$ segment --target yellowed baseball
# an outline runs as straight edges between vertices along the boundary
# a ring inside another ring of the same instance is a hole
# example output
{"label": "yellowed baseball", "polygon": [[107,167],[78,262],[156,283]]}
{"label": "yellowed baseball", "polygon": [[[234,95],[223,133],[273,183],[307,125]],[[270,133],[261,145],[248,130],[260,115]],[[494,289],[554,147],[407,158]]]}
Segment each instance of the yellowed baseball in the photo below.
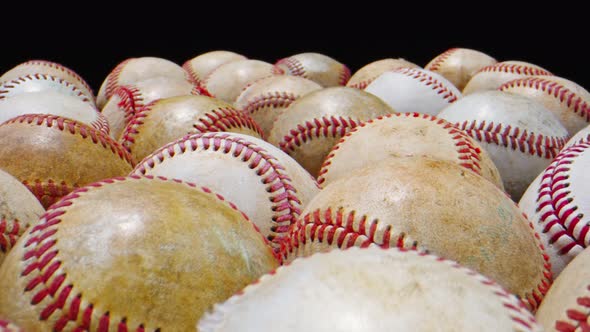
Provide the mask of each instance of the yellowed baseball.
{"label": "yellowed baseball", "polygon": [[483,67],[476,73],[472,77],[465,86],[462,91],[463,95],[473,94],[471,93],[498,89],[501,85],[512,80],[529,76],[544,75],[552,75],[549,71],[537,65],[522,61],[503,61],[490,66]]}
{"label": "yellowed baseball", "polygon": [[188,331],[193,329],[202,314],[216,303],[226,299],[265,273],[277,267],[279,263],[268,244],[247,218],[230,203],[208,189],[164,179],[140,177],[125,177],[105,180],[77,190],[49,209],[36,226],[29,229],[9,254],[0,269],[0,316],[10,319],[27,331],[168,331]]}
{"label": "yellowed baseball", "polygon": [[215,50],[217,51],[212,51],[201,54],[190,59],[185,62],[182,67],[186,70],[189,75],[189,79],[198,86],[204,78],[213,70],[221,65],[229,62],[248,59],[245,56],[237,53],[225,50]]}
{"label": "yellowed baseball", "polygon": [[283,70],[287,75],[300,76],[314,81],[324,87],[340,86],[344,86],[350,78],[350,70],[346,65],[326,55],[312,52],[296,54],[279,60],[274,65]]}
{"label": "yellowed baseball", "polygon": [[474,74],[484,67],[493,65],[497,63],[497,60],[490,56],[480,51],[466,48],[451,48],[431,60],[424,68],[425,69],[438,73],[447,79],[452,83],[461,91]]}
{"label": "yellowed baseball", "polygon": [[401,68],[421,68],[421,67],[402,58],[395,59],[391,58],[383,59],[372,62],[362,67],[353,74],[345,86],[349,87],[363,89],[367,87],[371,82],[384,72],[394,70]]}

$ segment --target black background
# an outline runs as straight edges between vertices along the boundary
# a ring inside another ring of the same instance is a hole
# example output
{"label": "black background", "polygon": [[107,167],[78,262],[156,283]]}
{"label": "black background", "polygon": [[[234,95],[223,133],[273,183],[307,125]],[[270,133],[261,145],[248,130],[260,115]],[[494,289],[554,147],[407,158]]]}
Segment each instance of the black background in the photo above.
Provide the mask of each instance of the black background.
{"label": "black background", "polygon": [[424,67],[432,58],[452,47],[464,47],[479,50],[499,60],[518,60],[530,62],[590,89],[590,71],[587,64],[590,59],[588,48],[589,32],[582,10],[552,6],[541,12],[535,10],[541,5],[519,8],[497,5],[479,8],[470,13],[462,13],[459,4],[448,4],[442,8],[433,8],[428,5],[412,9],[389,8],[384,5],[357,2],[358,9],[351,4],[341,6],[341,11],[320,11],[312,4],[301,3],[299,8],[292,7],[282,8],[267,5],[220,3],[220,8],[201,8],[195,3],[189,6],[159,7],[162,3],[154,3],[146,13],[137,6],[150,7],[145,3],[127,8],[107,4],[73,13],[51,6],[27,11],[25,16],[22,11],[4,12],[6,23],[1,31],[0,74],[23,62],[32,59],[43,59],[58,62],[74,70],[88,82],[96,92],[110,71],[120,62],[130,57],[153,56],[165,58],[179,64],[204,52],[215,50],[230,50],[252,58],[274,63],[278,59],[302,52],[318,52],[329,56],[347,65],[353,72],[366,64],[379,59],[401,57]]}

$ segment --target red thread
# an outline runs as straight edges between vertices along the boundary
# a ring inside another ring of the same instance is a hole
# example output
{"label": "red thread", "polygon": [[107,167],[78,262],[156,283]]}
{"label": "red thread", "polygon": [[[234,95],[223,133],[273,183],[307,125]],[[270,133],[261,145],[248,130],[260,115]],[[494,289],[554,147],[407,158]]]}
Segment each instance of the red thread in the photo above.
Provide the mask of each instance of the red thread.
{"label": "red thread", "polygon": [[483,72],[497,72],[510,73],[522,75],[527,75],[531,76],[536,75],[554,75],[546,70],[535,67],[521,64],[498,63],[493,65],[487,66],[480,69],[478,73]]}
{"label": "red thread", "polygon": [[430,71],[437,72],[440,68],[443,63],[453,54],[460,49],[458,48],[451,48],[441,54],[432,60],[428,66],[424,68]]}
{"label": "red thread", "polygon": [[15,244],[23,229],[23,228],[18,219],[11,220],[9,221],[3,218],[0,221],[0,252],[7,253]]}
{"label": "red thread", "polygon": [[304,78],[307,78],[305,68],[301,62],[297,59],[293,57],[289,57],[287,58],[283,58],[276,62],[275,67],[279,70],[284,70],[280,67],[282,66],[286,67],[290,75],[295,76],[300,76]]}
{"label": "red thread", "polygon": [[439,81],[434,77],[425,72],[415,68],[409,68],[403,67],[390,71],[392,72],[402,74],[409,77],[416,79],[420,82],[429,87],[444,99],[446,102],[451,103],[455,102],[459,97],[450,89],[446,87],[443,83]]}
{"label": "red thread", "polygon": [[293,93],[281,92],[275,91],[277,92],[271,92],[261,95],[256,96],[241,110],[247,114],[251,114],[261,109],[268,108],[286,108],[294,101],[299,97]]}
{"label": "red thread", "polygon": [[109,74],[106,79],[105,100],[108,100],[114,94],[116,89],[118,88],[119,84],[118,80],[122,72],[125,67],[130,61],[134,60],[134,58],[130,58],[123,61],[116,66]]}

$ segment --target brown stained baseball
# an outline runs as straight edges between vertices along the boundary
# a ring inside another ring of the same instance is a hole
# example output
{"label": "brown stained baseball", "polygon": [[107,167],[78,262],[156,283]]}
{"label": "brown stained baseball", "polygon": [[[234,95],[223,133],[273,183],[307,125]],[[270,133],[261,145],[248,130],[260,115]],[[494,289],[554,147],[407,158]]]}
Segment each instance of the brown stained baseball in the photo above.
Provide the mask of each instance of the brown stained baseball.
{"label": "brown stained baseball", "polygon": [[372,81],[385,72],[401,68],[421,68],[421,67],[402,58],[394,59],[390,58],[375,61],[365,65],[354,73],[346,84],[347,87],[357,88],[362,90],[368,86]]}
{"label": "brown stained baseball", "polygon": [[10,174],[0,169],[0,266],[6,255],[15,244],[18,239],[25,231],[28,227],[37,223],[40,217],[45,211],[35,196],[20,181]]}
{"label": "brown stained baseball", "polygon": [[39,92],[29,92],[15,95],[4,99],[0,98],[0,123],[20,115],[29,114],[49,114],[72,119],[90,126],[108,135],[110,130],[108,120],[91,104],[73,96],[67,95],[54,91],[43,91]]}
{"label": "brown stained baseball", "polygon": [[590,124],[590,93],[581,86],[574,82],[558,76],[533,76],[514,80],[508,82],[499,87],[500,91],[522,95],[534,99],[540,103],[555,114],[568,131],[569,135],[573,135]]}
{"label": "brown stained baseball", "polygon": [[320,190],[314,178],[294,160],[279,149],[261,139],[237,133],[214,132],[189,135],[161,147],[137,165],[131,174],[161,176],[183,180],[205,186],[224,196],[248,216],[266,238],[271,241],[273,248],[278,249],[287,234],[289,226],[294,223],[303,208]]}
{"label": "brown stained baseball", "polygon": [[522,61],[503,61],[490,66],[484,67],[474,74],[464,87],[462,91],[464,95],[490,90],[496,90],[505,83],[515,79],[540,75],[549,76],[553,74],[545,69],[537,65]]}
{"label": "brown stained baseball", "polygon": [[300,76],[311,80],[319,84],[323,87],[344,86],[350,78],[351,74],[350,69],[344,64],[326,55],[318,53],[309,52],[294,55],[278,60],[274,65],[284,71],[286,75]]}
{"label": "brown stained baseball", "polygon": [[285,74],[282,70],[275,67],[271,64],[260,60],[247,59],[243,60],[234,61],[221,65],[209,73],[201,82],[199,87],[202,93],[229,103],[233,104],[245,88],[255,81],[265,77]]}
{"label": "brown stained baseball", "polygon": [[248,60],[245,56],[234,52],[223,50],[216,50],[200,54],[185,62],[182,66],[189,75],[189,78],[194,84],[199,85],[204,78],[212,71],[219,66],[229,62],[243,60]]}
{"label": "brown stained baseball", "polygon": [[247,114],[258,123],[264,134],[264,137],[268,137],[274,122],[277,117],[296,100],[312,92],[322,89],[322,86],[308,79],[296,76],[281,75],[263,78],[252,83],[239,95],[234,104],[237,109]]}
{"label": "brown stained baseball", "polygon": [[0,100],[10,98],[25,93],[51,91],[78,98],[82,101],[89,103],[92,107],[96,108],[92,97],[88,97],[83,91],[79,89],[73,84],[62,78],[46,74],[31,74],[29,75],[21,76],[12,80],[4,82],[0,85]]}
{"label": "brown stained baseball", "polygon": [[588,323],[590,308],[590,271],[588,267],[590,263],[590,249],[584,249],[578,256],[567,265],[563,271],[556,279],[546,295],[541,305],[536,313],[536,319],[544,328],[548,332],[584,331],[590,327]]}
{"label": "brown stained baseball", "polygon": [[0,78],[0,84],[10,81],[18,79],[21,77],[31,75],[50,75],[66,81],[74,85],[78,89],[94,104],[95,96],[92,89],[84,79],[73,70],[61,64],[52,61],[42,60],[32,60],[21,63],[10,70],[4,73]]}
{"label": "brown stained baseball", "polygon": [[282,332],[351,332],[412,331],[418,332],[445,331],[541,332],[542,328],[522,302],[491,279],[444,258],[409,250],[370,248],[350,248],[345,250],[319,253],[307,258],[297,260],[286,266],[279,267],[274,273],[264,275],[259,281],[248,286],[240,293],[217,305],[198,322],[197,332],[224,332],[267,331],[269,326]]}
{"label": "brown stained baseball", "polygon": [[239,133],[255,137],[262,138],[262,132],[257,123],[248,116],[237,110],[231,105],[220,100],[205,96],[191,95],[159,99],[147,105],[131,119],[122,136],[120,141],[123,147],[129,151],[134,161],[138,163],[144,158],[166,144],[189,134],[221,131]]}
{"label": "brown stained baseball", "polygon": [[0,125],[0,138],[4,144],[0,145],[0,168],[11,174],[26,185],[42,204],[46,208],[74,189],[102,179],[129,174],[132,168],[130,156],[120,145],[105,134],[79,122],[56,116],[31,114],[19,116],[7,121]]}
{"label": "brown stained baseball", "polygon": [[0,317],[9,317],[26,331],[191,331],[202,314],[216,303],[223,301],[265,273],[277,267],[279,263],[268,244],[250,221],[229,202],[207,189],[169,180],[140,177],[110,179],[80,188],[49,209],[37,226],[30,229],[21,239],[0,268]]}
{"label": "brown stained baseball", "polygon": [[429,115],[416,113],[396,113],[372,119],[351,130],[332,150],[326,159],[319,173],[318,182],[322,187],[327,186],[340,178],[347,177],[351,171],[367,166],[388,158],[402,158],[408,156],[426,156],[437,159],[450,161],[469,169],[490,181],[500,189],[504,190],[501,177],[497,168],[486,151],[476,141],[447,121]]}
{"label": "brown stained baseball", "polygon": [[451,48],[431,60],[424,68],[425,69],[438,73],[453,83],[459,90],[463,90],[468,81],[473,77],[473,75],[486,66],[490,66],[496,64],[497,60],[490,56],[480,51],[466,48]]}
{"label": "brown stained baseball", "polygon": [[378,98],[371,94],[357,89],[346,87],[331,87],[313,92],[295,101],[279,115],[275,121],[267,140],[272,144],[291,156],[313,176],[317,176],[324,160],[334,145],[349,131],[364,121],[396,112],[394,110]]}
{"label": "brown stained baseball", "polygon": [[141,57],[137,58],[129,58],[121,62],[107,75],[100,88],[96,98],[97,108],[102,109],[119,86],[127,85],[131,85],[144,80],[157,77],[167,77],[173,79],[182,81],[187,79],[188,75],[182,67],[175,63],[169,60],[157,57]]}
{"label": "brown stained baseball", "polygon": [[24,330],[17,326],[13,323],[7,320],[0,318],[0,332],[25,332]]}
{"label": "brown stained baseball", "polygon": [[348,177],[342,178],[328,185],[308,203],[290,231],[290,242],[284,242],[283,253],[290,260],[333,248],[345,248],[353,246],[370,246],[416,248],[456,261],[460,264],[473,269],[494,280],[525,301],[530,310],[536,309],[551,283],[550,263],[530,223],[506,194],[489,181],[454,162],[432,159],[424,157],[406,157],[389,159],[350,172]]}
{"label": "brown stained baseball", "polygon": [[144,106],[155,100],[163,98],[186,95],[197,94],[194,84],[184,79],[180,80],[175,78],[165,77],[157,77],[139,81],[133,84],[119,86],[109,100],[102,109],[101,113],[106,117],[110,125],[110,133],[112,138],[116,140],[120,140],[123,132],[131,119],[137,112],[141,111]]}

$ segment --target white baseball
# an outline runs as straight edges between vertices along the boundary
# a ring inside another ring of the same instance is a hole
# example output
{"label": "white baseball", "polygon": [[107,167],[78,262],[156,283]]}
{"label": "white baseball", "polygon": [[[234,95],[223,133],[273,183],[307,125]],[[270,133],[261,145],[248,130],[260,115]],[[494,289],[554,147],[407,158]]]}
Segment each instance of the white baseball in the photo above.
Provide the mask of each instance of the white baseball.
{"label": "white baseball", "polygon": [[90,103],[84,101],[78,97],[68,95],[55,91],[48,90],[40,92],[31,92],[18,94],[6,99],[0,99],[0,123],[21,115],[28,114],[50,114],[75,120],[93,127],[107,134],[109,133],[109,124],[106,118]]}
{"label": "white baseball", "polygon": [[263,235],[271,241],[276,249],[287,233],[289,227],[299,215],[304,205],[319,192],[319,187],[311,175],[289,156],[279,149],[261,139],[242,134],[225,132],[215,132],[189,135],[161,147],[137,165],[132,174],[160,176],[175,178],[205,186],[222,195],[235,204],[257,225]]}
{"label": "white baseball", "polygon": [[205,313],[197,325],[197,330],[201,332],[250,332],[271,330],[282,332],[313,332],[442,331],[542,331],[541,327],[519,299],[488,278],[464,267],[455,262],[415,251],[402,251],[396,248],[387,249],[373,248],[351,248],[344,251],[332,251],[297,260],[266,275],[226,301],[214,306],[212,312]]}
{"label": "white baseball", "polygon": [[109,122],[111,129],[110,133],[112,138],[118,140],[132,117],[146,105],[151,102],[158,99],[170,97],[197,94],[195,87],[192,83],[184,79],[180,80],[174,78],[164,77],[154,77],[128,85],[124,85],[117,88],[109,100],[102,109],[102,114],[106,117]]}
{"label": "white baseball", "polygon": [[380,75],[387,71],[394,70],[400,68],[421,68],[421,67],[402,58],[395,59],[391,58],[383,59],[372,62],[364,66],[355,72],[348,81],[346,85],[348,87],[361,89],[365,89],[368,85]]}
{"label": "white baseball", "polygon": [[182,67],[188,72],[191,81],[198,85],[211,71],[223,64],[234,61],[244,60],[248,59],[244,56],[234,52],[222,50],[215,51],[212,51],[201,54],[185,62]]}
{"label": "white baseball", "polygon": [[450,82],[440,75],[426,70],[414,68],[400,68],[395,70],[386,72],[381,75],[366,87],[365,91],[373,94],[380,98],[396,111],[404,113],[413,112],[432,115],[436,115],[445,107],[461,98],[461,92]]}
{"label": "white baseball", "polygon": [[540,237],[551,259],[553,276],[558,276],[565,266],[590,243],[590,218],[590,192],[588,185],[590,181],[590,175],[587,171],[590,166],[590,143],[579,143],[561,151],[547,168],[536,177],[520,200],[519,205],[521,209],[529,217]]}
{"label": "white baseball", "polygon": [[119,86],[133,84],[140,81],[156,77],[167,77],[178,80],[186,80],[188,75],[182,67],[175,63],[166,59],[155,57],[142,57],[138,58],[130,58],[123,61],[116,66],[107,76],[103,82],[99,90],[96,101],[98,107],[101,110]]}
{"label": "white baseball", "polygon": [[470,137],[447,121],[429,115],[417,113],[395,113],[370,120],[351,130],[332,150],[326,159],[319,173],[318,182],[323,188],[342,177],[347,177],[352,170],[373,164],[387,158],[402,158],[406,156],[426,156],[438,159],[452,161],[486,178],[503,190],[502,180],[498,170],[485,150]]}
{"label": "white baseball", "polygon": [[461,91],[474,74],[484,67],[492,65],[498,62],[492,57],[482,52],[476,50],[464,48],[451,48],[431,60],[423,69],[438,73],[449,80],[451,82]]}
{"label": "white baseball", "polygon": [[4,82],[0,86],[0,100],[18,95],[19,94],[32,92],[55,91],[67,95],[76,97],[83,101],[88,103],[94,107],[95,105],[93,99],[91,99],[73,84],[59,77],[45,74],[29,74],[31,75],[22,76],[12,80]]}
{"label": "white baseball", "polygon": [[523,96],[497,91],[485,91],[466,96],[441,111],[437,116],[455,124],[478,142],[489,154],[500,172],[506,190],[511,196],[513,200],[518,201],[528,186],[541,171],[548,165],[561,149],[568,138],[567,131],[553,113],[534,100]]}
{"label": "white baseball", "polygon": [[539,66],[529,63],[521,61],[504,61],[481,69],[471,78],[462,91],[464,95],[467,95],[478,91],[495,90],[499,88],[503,84],[512,80],[529,76],[542,75],[552,75],[549,71]]}
{"label": "white baseball", "polygon": [[273,125],[275,119],[293,102],[299,98],[311,92],[322,89],[322,86],[308,79],[302,77],[285,75],[277,75],[263,78],[256,81],[243,90],[234,104],[237,109],[243,111],[253,119],[260,127],[264,133],[264,137],[268,137]]}
{"label": "white baseball", "polygon": [[73,70],[58,63],[45,60],[32,60],[21,63],[3,74],[0,78],[0,82],[10,81],[24,76],[38,74],[42,74],[54,76],[62,79],[74,85],[88,97],[94,103],[95,96],[92,89],[84,79]]}
{"label": "white baseball", "polygon": [[233,104],[245,88],[251,83],[262,78],[274,75],[282,75],[283,71],[275,67],[271,64],[263,61],[250,59],[248,60],[242,60],[234,61],[221,65],[209,73],[200,83],[201,93],[224,101]]}
{"label": "white baseball", "polygon": [[350,71],[347,66],[332,58],[323,54],[317,53],[309,52],[307,53],[301,53],[278,60],[274,65],[282,70],[288,75],[299,76],[309,79],[319,84],[323,87],[344,86],[350,78]]}
{"label": "white baseball", "polygon": [[533,76],[510,81],[502,85],[498,90],[518,94],[534,99],[542,104],[556,115],[568,131],[571,136],[590,124],[590,93],[584,88],[572,81],[556,76]]}
{"label": "white baseball", "polygon": [[536,314],[536,319],[543,327],[548,332],[586,332],[590,327],[589,321],[590,303],[590,270],[588,267],[590,264],[590,250],[585,249],[572,261],[565,268],[553,283]]}

